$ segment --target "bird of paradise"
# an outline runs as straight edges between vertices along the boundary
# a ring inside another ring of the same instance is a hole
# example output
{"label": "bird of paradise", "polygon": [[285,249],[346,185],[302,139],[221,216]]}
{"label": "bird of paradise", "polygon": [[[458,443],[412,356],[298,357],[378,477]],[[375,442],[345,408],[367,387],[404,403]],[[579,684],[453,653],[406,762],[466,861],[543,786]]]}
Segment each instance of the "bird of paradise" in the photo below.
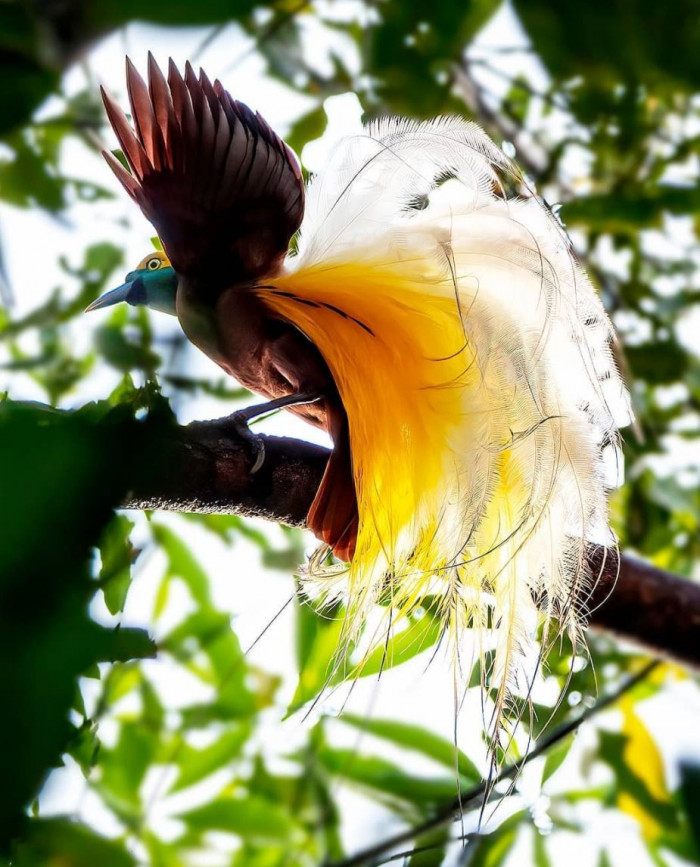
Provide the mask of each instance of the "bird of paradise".
{"label": "bird of paradise", "polygon": [[[585,558],[588,543],[612,544],[607,513],[611,458],[618,456],[618,426],[627,415],[627,396],[611,356],[611,325],[585,273],[577,266],[565,231],[511,162],[477,125],[452,116],[421,123],[396,118],[377,122],[339,143],[328,166],[305,186],[296,157],[264,120],[188,64],[183,78],[171,61],[167,79],[149,55],[147,85],[127,60],[127,78],[133,128],[115,101],[103,93],[105,106],[131,172],[108,151],[104,155],[127,192],[157,230],[165,252],[147,255],[122,286],[94,302],[90,309],[124,301],[176,314],[187,337],[234,378],[270,402],[236,414],[233,422],[256,450],[254,470],[265,456],[245,423],[269,408],[286,407],[331,435],[334,447],[307,523],[325,547],[306,567],[306,581],[330,597],[346,600],[345,643],[354,641],[380,599],[384,615],[370,643],[376,647],[428,596],[438,599],[446,634],[456,648],[469,627],[482,657],[490,639],[496,651],[486,677],[495,694],[492,739],[494,748],[538,620],[553,621],[576,640],[585,621],[587,592],[594,581]],[[322,554],[330,548],[338,559],[332,566]]]}

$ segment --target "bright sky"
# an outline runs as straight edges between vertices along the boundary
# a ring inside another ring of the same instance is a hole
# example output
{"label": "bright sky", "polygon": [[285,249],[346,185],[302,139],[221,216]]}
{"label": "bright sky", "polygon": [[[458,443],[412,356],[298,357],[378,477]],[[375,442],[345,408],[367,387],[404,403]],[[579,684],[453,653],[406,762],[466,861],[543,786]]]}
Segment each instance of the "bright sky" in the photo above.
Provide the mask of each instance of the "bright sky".
{"label": "bright sky", "polygon": [[[148,251],[153,230],[133,206],[99,156],[75,140],[66,146],[62,161],[66,173],[93,180],[115,191],[114,201],[76,205],[59,221],[31,212],[0,206],[0,228],[18,316],[40,303],[57,284],[78,288],[57,268],[60,255],[77,265],[87,245],[108,238],[127,249],[127,271]],[[245,540],[228,550],[210,534],[176,516],[157,517],[180,531],[212,578],[214,596],[222,610],[230,611],[243,646],[249,646],[291,595],[294,585],[289,575],[261,569],[257,551]],[[425,674],[425,659],[419,659],[384,676],[380,685],[361,681],[351,698],[349,709],[382,717],[402,718],[428,726],[451,739],[453,726],[452,679],[449,661],[440,656]],[[269,78],[249,39],[231,25],[196,60],[205,67],[210,78],[219,77],[235,96],[260,111],[281,134],[312,102]],[[171,55],[181,67],[193,56],[210,30],[172,30],[139,25],[105,39],[86,62],[92,75],[125,105],[124,53],[143,70],[148,48],[163,67]],[[676,759],[698,751],[696,733],[700,709],[699,693],[686,682],[678,681],[643,707],[643,717],[660,739],[671,783],[675,783]],[[88,792],[78,770],[71,764],[54,774],[41,799],[42,813],[75,811],[109,834],[118,828]],[[623,864],[645,863],[632,820],[614,820],[615,838],[611,843],[609,816],[592,816],[593,842],[588,846],[577,837],[574,850],[561,834],[562,858],[554,863],[593,864],[593,844],[604,835]],[[287,675],[281,701],[288,700],[295,685],[290,611],[284,613],[250,656],[263,667]],[[358,128],[361,108],[353,93],[328,99],[329,130],[322,140],[309,144],[301,156],[309,170],[320,169],[336,137]],[[139,570],[128,598],[123,623],[149,628],[154,595],[164,558],[157,552]],[[349,808],[345,839],[354,843],[387,836],[387,816],[348,791],[343,797]],[[300,713],[280,726],[274,714],[260,736],[273,754],[283,738],[285,752],[322,713],[338,712],[342,698],[334,694],[304,721]],[[182,670],[159,660],[146,663],[163,697],[172,707],[194,700],[198,684],[183,682]],[[482,35],[476,54],[490,45],[524,45],[524,38],[507,6]],[[76,406],[106,395],[116,384],[120,375],[101,363],[66,405]],[[476,707],[466,708],[460,719],[460,744],[471,756],[480,755]],[[203,396],[179,406],[180,422],[221,415],[221,405]],[[263,425],[267,432],[313,438],[315,431],[284,412]],[[310,21],[305,40],[311,63],[326,64],[329,37]],[[501,69],[526,68],[535,87],[545,83],[543,69],[518,54],[505,54],[497,58]],[[190,376],[219,378],[220,371],[194,348],[185,357]],[[13,375],[10,391],[15,398],[43,399],[43,393],[26,377]],[[167,813],[182,806],[182,796],[170,803],[158,801],[154,808],[159,830],[167,834],[175,829]],[[180,620],[189,605],[184,591],[171,598],[161,630]],[[89,345],[92,327],[107,313],[95,312],[92,321],[75,325],[71,337],[79,348]],[[85,87],[85,68],[75,67],[65,79],[68,93]],[[524,777],[525,796],[543,808],[534,773]],[[179,326],[173,318],[154,317],[160,335],[166,336]],[[594,745],[594,732],[583,730],[576,749],[582,752]],[[115,622],[98,599],[94,613],[106,622]],[[106,723],[100,734],[108,742],[114,735],[114,726]],[[565,768],[556,784],[565,787],[573,781]],[[493,75],[488,84],[500,93],[505,84]],[[359,68],[350,45],[343,46],[349,62]],[[54,102],[42,110],[48,116],[59,107]],[[616,713],[606,714],[609,725],[617,725]],[[354,3],[341,3],[337,9],[353,11]],[[95,693],[95,682],[86,681],[86,691]],[[268,525],[266,529],[273,537],[281,531]],[[206,798],[211,782],[198,794]],[[572,169],[585,174],[585,164]],[[115,286],[123,275],[114,274]]]}

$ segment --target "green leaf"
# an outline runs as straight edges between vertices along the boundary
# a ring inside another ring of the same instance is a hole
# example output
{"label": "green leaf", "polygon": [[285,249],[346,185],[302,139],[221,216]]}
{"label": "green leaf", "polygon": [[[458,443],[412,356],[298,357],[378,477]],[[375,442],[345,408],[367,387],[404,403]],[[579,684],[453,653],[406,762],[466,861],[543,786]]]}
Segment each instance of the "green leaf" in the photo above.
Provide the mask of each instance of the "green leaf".
{"label": "green leaf", "polygon": [[657,474],[647,473],[642,477],[645,487],[645,493],[650,500],[667,510],[670,514],[678,516],[688,516],[696,525],[700,520],[700,493],[693,487],[684,487],[679,484],[676,478],[667,476],[661,477]]}
{"label": "green leaf", "polygon": [[296,619],[296,645],[299,676],[297,686],[287,711],[286,717],[301,707],[309,700],[316,697],[328,683],[333,671],[334,662],[340,645],[344,622],[341,610],[338,606],[331,608],[317,610],[297,593],[295,597]]}
{"label": "green leaf", "polygon": [[696,856],[700,861],[700,765],[683,762],[680,767],[680,797],[687,819],[691,837],[696,851]]}
{"label": "green leaf", "polygon": [[597,867],[613,867],[607,852],[604,848],[600,853]]}
{"label": "green leaf", "polygon": [[186,788],[194,784],[227,765],[234,759],[239,756],[252,731],[251,725],[247,723],[240,723],[223,732],[210,746],[198,749],[185,744],[178,751],[176,762],[180,772],[171,790],[173,792]]}
{"label": "green leaf", "polygon": [[125,663],[111,667],[103,681],[103,696],[106,707],[115,704],[126,695],[140,687],[143,677],[140,669],[135,663]]}
{"label": "green leaf", "polygon": [[99,327],[94,333],[95,346],[97,350],[107,362],[118,370],[124,372],[129,372],[133,370],[142,370],[152,374],[160,363],[160,357],[148,347],[128,339],[121,327],[110,324]]}
{"label": "green leaf", "polygon": [[134,659],[154,658],[156,654],[156,645],[144,629],[129,627],[105,628],[95,624],[91,626],[99,638],[98,649],[96,655],[96,661],[113,662],[124,662]]}
{"label": "green leaf", "polygon": [[193,657],[201,652],[206,659],[206,665],[188,665],[193,672],[216,689],[216,699],[206,705],[191,706],[183,711],[183,719],[187,725],[200,726],[215,720],[230,720],[250,717],[272,700],[278,680],[250,670],[237,638],[231,627],[229,616],[206,608],[191,615],[171,632],[160,644],[161,648],[169,652],[182,663],[189,664]]}
{"label": "green leaf", "polygon": [[229,867],[283,867],[287,864],[296,863],[290,861],[290,849],[283,845],[268,842],[264,844],[245,842],[236,852]]}
{"label": "green leaf", "polygon": [[146,830],[142,835],[142,840],[148,852],[148,862],[149,867],[189,867],[189,864],[180,856],[180,847],[170,842],[165,842],[161,840],[153,833]]}
{"label": "green leaf", "polygon": [[314,829],[317,842],[322,838],[326,860],[333,861],[338,860],[344,855],[339,833],[340,811],[331,792],[331,784],[322,773],[317,772],[315,757],[316,746],[324,741],[321,725],[317,724],[310,732],[308,743],[303,749],[301,773],[289,775],[272,774],[259,754],[254,761],[253,775],[248,778],[246,785],[248,792],[269,801],[282,803],[310,829]]}
{"label": "green leaf", "polygon": [[168,559],[167,574],[171,577],[180,577],[186,584],[195,602],[204,607],[212,606],[208,576],[181,538],[171,529],[160,523],[152,522],[151,529],[154,539],[163,550]]}
{"label": "green leaf", "polygon": [[643,344],[639,346],[627,346],[625,350],[626,357],[635,376],[651,384],[666,384],[682,380],[688,366],[688,356],[683,347],[674,341],[667,340]]}
{"label": "green leaf", "polygon": [[98,577],[104,594],[105,602],[110,613],[115,614],[123,610],[131,580],[131,567],[135,553],[129,537],[134,524],[129,519],[122,515],[116,515],[104,530],[100,543],[100,550],[102,566]]}
{"label": "green leaf", "polygon": [[126,850],[122,842],[101,837],[84,825],[64,818],[52,818],[50,819],[33,819],[29,822],[27,832],[22,842],[17,845],[15,856],[12,861],[14,867],[46,867],[53,864],[63,867],[87,867],[87,865],[99,865],[99,867],[133,867],[137,862]]}
{"label": "green leaf", "polygon": [[124,721],[120,724],[118,741],[113,749],[102,748],[100,754],[100,776],[96,787],[109,805],[126,824],[134,826],[141,820],[142,805],[140,788],[147,771],[158,753],[160,742],[157,732],[149,728],[141,721]]}
{"label": "green leaf", "polygon": [[165,710],[158,694],[149,680],[143,675],[140,681],[139,688],[142,704],[141,720],[147,728],[160,731],[163,727],[165,718]]}
{"label": "green leaf", "polygon": [[556,772],[561,766],[565,760],[575,740],[575,734],[571,734],[561,740],[552,747],[547,753],[543,769],[541,785],[544,785]]}
{"label": "green leaf", "polygon": [[344,648],[344,621],[343,609],[338,607],[316,610],[302,603],[297,609],[298,621],[297,639],[300,668],[299,682],[287,712],[288,716],[319,693],[321,689],[360,678],[375,675],[399,665],[433,646],[443,633],[443,620],[431,605],[430,600],[426,600],[422,609],[408,616],[407,621],[399,631],[393,632],[390,639],[374,649],[362,660],[354,664],[349,660],[354,646]]}
{"label": "green leaf", "polygon": [[474,763],[451,742],[420,726],[389,720],[364,718],[344,712],[338,720],[377,737],[384,739],[397,746],[417,752],[428,757],[454,771],[458,770],[463,781],[471,785],[479,783],[482,777]]}
{"label": "green leaf", "polygon": [[237,834],[245,840],[262,842],[293,841],[303,837],[303,831],[287,810],[275,803],[242,792],[240,797],[221,796],[202,806],[178,815],[179,819],[183,821],[190,829],[200,833],[216,830]]}
{"label": "green leaf", "polygon": [[470,689],[481,686],[488,680],[488,673],[492,670],[495,657],[495,651],[487,651],[483,656],[483,661],[478,659],[474,662],[467,685]]}
{"label": "green leaf", "polygon": [[391,762],[380,757],[357,754],[356,750],[321,746],[316,755],[316,760],[329,773],[361,787],[370,795],[382,801],[391,807],[398,803],[410,804],[425,809],[448,803],[457,797],[458,791],[455,778],[445,777],[419,777],[408,774]]}
{"label": "green leaf", "polygon": [[528,816],[527,811],[520,811],[507,819],[494,831],[488,834],[481,834],[472,839],[467,846],[467,856],[463,863],[467,867],[499,867],[503,864],[513,848],[517,838],[520,825]]}
{"label": "green leaf", "polygon": [[533,857],[534,867],[552,867],[552,862],[547,852],[546,843],[546,837],[537,828],[533,828]]}
{"label": "green leaf", "polygon": [[527,81],[521,75],[514,79],[511,87],[505,98],[503,106],[508,115],[522,125],[525,121],[529,108],[531,100],[531,92]]}
{"label": "green leaf", "polygon": [[152,618],[154,622],[160,619],[166,607],[170,597],[171,581],[169,574],[161,577],[155,597],[153,607]]}
{"label": "green leaf", "polygon": [[389,640],[376,648],[363,660],[355,666],[346,666],[339,669],[332,683],[354,680],[359,677],[371,676],[390,669],[403,663],[434,646],[444,633],[444,622],[442,616],[431,605],[429,600],[425,600],[421,610],[408,615],[406,624],[398,631],[393,632]]}
{"label": "green leaf", "polygon": [[24,136],[18,135],[11,139],[15,154],[10,158],[0,158],[0,188],[3,200],[16,207],[26,208],[39,206],[52,213],[60,211],[66,204],[66,183],[47,163],[45,156],[34,144],[30,144]]}
{"label": "green leaf", "polygon": [[447,847],[450,841],[450,827],[440,827],[416,838],[413,851],[406,867],[439,867],[443,862]]}
{"label": "green leaf", "polygon": [[305,145],[311,141],[320,138],[324,133],[327,127],[328,119],[323,105],[319,105],[299,118],[292,126],[285,137],[286,142],[299,156]]}
{"label": "green leaf", "polygon": [[100,743],[97,737],[97,725],[91,722],[85,722],[76,732],[74,737],[68,745],[68,752],[75,760],[79,765],[86,779],[94,767],[99,753]]}
{"label": "green leaf", "polygon": [[131,576],[130,571],[124,570],[111,578],[107,584],[103,588],[105,603],[110,613],[115,614],[123,611],[129,589],[131,585]]}

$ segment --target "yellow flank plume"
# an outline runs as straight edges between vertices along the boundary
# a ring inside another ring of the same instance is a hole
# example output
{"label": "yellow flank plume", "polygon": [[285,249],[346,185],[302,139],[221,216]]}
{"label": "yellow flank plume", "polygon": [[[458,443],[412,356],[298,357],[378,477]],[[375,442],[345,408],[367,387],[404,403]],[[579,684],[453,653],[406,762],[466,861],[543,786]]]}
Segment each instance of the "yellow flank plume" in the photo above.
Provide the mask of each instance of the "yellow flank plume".
{"label": "yellow flank plume", "polygon": [[[484,595],[501,594],[506,609],[517,604],[513,594],[528,584],[512,582],[517,542],[507,538],[529,496],[512,449],[505,447],[494,456],[496,485],[478,505],[470,502],[469,491],[481,489],[480,482],[469,475],[480,463],[463,460],[471,429],[480,431],[491,423],[484,400],[492,385],[480,369],[463,325],[459,305],[451,279],[437,270],[418,273],[421,263],[368,263],[309,267],[275,279],[274,291],[264,291],[265,303],[299,327],[320,350],[331,370],[348,416],[353,469],[359,509],[359,529],[356,552],[343,581],[349,605],[348,638],[353,638],[380,595],[391,600],[386,616],[394,625],[429,593],[443,596],[448,630],[456,637],[467,623],[485,626],[488,614]],[[375,643],[380,643],[386,634],[379,630]]]}
{"label": "yellow flank plume", "polygon": [[[435,523],[440,510],[442,479],[451,474],[448,466],[454,459],[448,446],[463,424],[461,403],[454,400],[455,392],[476,375],[454,299],[426,294],[424,285],[413,283],[395,269],[350,265],[306,269],[275,281],[277,289],[320,305],[314,308],[278,294],[266,295],[265,302],[296,324],[321,351],[332,373],[347,413],[360,518],[354,573],[386,565],[416,573],[417,564],[444,565],[444,552],[434,551]],[[404,561],[410,557],[412,568]]]}

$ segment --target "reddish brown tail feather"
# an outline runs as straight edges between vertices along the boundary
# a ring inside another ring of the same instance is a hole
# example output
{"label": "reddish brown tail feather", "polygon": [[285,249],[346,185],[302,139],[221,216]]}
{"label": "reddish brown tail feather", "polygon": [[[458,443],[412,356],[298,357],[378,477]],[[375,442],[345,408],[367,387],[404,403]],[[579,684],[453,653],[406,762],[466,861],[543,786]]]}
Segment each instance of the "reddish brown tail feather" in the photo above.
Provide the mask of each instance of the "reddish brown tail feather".
{"label": "reddish brown tail feather", "polygon": [[351,455],[347,421],[344,412],[329,410],[330,432],[335,443],[318,491],[307,516],[307,524],[317,537],[330,546],[337,557],[347,561],[351,560],[355,550],[358,528],[358,511],[352,469]]}

